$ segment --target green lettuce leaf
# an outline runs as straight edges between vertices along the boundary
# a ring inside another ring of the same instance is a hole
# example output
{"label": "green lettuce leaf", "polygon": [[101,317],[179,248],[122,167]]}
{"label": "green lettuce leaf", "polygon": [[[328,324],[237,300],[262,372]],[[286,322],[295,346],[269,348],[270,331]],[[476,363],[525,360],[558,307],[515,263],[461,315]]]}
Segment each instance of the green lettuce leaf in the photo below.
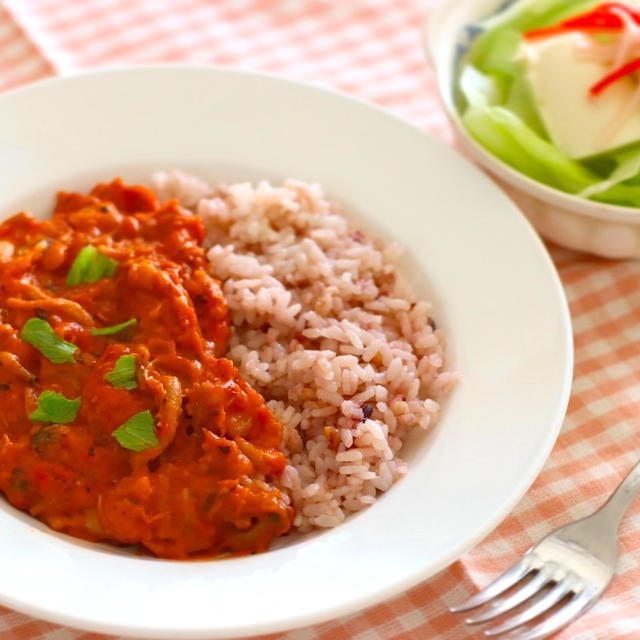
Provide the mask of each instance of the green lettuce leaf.
{"label": "green lettuce leaf", "polygon": [[[634,147],[625,151],[619,152],[615,158],[617,165],[607,178],[598,182],[593,183],[577,194],[582,197],[587,198],[613,191],[622,195],[622,190],[613,188],[635,178],[638,178],[640,173],[640,145],[634,145]],[[610,157],[613,152],[610,154],[602,154]]]}
{"label": "green lettuce leaf", "polygon": [[598,177],[576,161],[569,158],[548,141],[539,136],[516,115],[504,107],[494,106],[482,108],[468,108],[463,117],[463,122],[471,135],[496,156],[521,172],[541,182],[572,193],[576,193],[590,186]]}

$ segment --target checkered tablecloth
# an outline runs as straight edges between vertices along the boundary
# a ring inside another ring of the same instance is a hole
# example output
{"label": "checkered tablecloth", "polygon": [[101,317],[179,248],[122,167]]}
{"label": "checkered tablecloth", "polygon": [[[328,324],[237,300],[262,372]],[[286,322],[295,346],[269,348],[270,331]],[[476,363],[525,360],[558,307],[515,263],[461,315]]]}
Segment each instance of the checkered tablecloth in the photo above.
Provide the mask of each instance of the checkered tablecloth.
{"label": "checkered tablecloth", "polygon": [[[429,10],[430,0],[0,0],[0,91],[48,76],[105,64],[162,61],[182,61],[228,65],[283,74],[293,78],[322,83],[371,100],[433,134],[451,142],[451,134],[437,98],[433,74],[421,50],[421,28]],[[372,609],[318,626],[270,636],[268,640],[426,640],[438,638],[454,640],[476,637],[446,611],[446,605],[458,602],[513,563],[532,544],[555,527],[585,515],[600,504],[640,455],[640,263],[607,261],[550,247],[570,304],[576,351],[573,391],[562,433],[541,475],[511,515],[486,540],[438,576]],[[605,597],[588,613],[559,635],[558,640],[640,639],[640,502],[630,511],[621,528],[619,572]],[[105,637],[64,628],[0,607],[0,639],[7,640],[101,640]]]}

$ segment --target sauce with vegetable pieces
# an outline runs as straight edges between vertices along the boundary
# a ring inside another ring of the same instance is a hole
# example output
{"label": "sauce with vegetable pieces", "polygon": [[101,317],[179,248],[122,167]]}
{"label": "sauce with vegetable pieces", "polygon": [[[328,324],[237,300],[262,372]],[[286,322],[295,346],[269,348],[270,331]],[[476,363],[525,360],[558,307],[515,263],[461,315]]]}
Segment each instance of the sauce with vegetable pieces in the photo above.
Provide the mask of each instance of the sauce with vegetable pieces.
{"label": "sauce with vegetable pieces", "polygon": [[56,530],[89,540],[139,546],[160,557],[177,558],[253,553],[265,550],[273,538],[288,532],[294,515],[286,497],[271,483],[284,469],[285,457],[279,449],[283,430],[266,408],[263,398],[243,380],[231,362],[222,357],[230,331],[227,307],[218,283],[207,273],[202,243],[205,231],[199,218],[181,210],[175,200],[159,206],[153,193],[144,187],[127,187],[119,180],[96,186],[89,195],[59,193],[52,218],[41,222],[22,212],[0,225],[0,489],[14,507],[28,512]]}

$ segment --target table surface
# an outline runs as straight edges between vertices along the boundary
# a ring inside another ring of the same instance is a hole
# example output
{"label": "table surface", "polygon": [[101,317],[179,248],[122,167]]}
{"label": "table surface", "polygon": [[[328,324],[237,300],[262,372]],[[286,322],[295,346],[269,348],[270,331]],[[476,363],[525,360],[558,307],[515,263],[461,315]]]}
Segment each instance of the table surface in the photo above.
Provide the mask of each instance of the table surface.
{"label": "table surface", "polygon": [[[0,0],[0,91],[50,76],[106,64],[161,61],[209,63],[272,72],[329,86],[372,101],[451,144],[453,138],[437,98],[434,78],[421,49],[421,31],[432,0],[117,0]],[[509,517],[488,538],[440,574],[391,600],[366,611],[314,627],[268,636],[269,640],[421,640],[436,638],[455,640],[477,637],[446,611],[446,606],[460,601],[510,566],[530,546],[554,528],[585,515],[601,504],[640,455],[640,261],[609,261],[548,246],[569,300],[575,340],[575,373],[569,408],[559,440],[539,477]],[[637,504],[624,520],[620,532],[619,572],[602,601],[556,638],[560,640],[608,640],[640,637],[640,555],[633,550],[640,542],[640,508]],[[104,640],[105,636],[59,627],[0,607],[0,637],[4,640]]]}

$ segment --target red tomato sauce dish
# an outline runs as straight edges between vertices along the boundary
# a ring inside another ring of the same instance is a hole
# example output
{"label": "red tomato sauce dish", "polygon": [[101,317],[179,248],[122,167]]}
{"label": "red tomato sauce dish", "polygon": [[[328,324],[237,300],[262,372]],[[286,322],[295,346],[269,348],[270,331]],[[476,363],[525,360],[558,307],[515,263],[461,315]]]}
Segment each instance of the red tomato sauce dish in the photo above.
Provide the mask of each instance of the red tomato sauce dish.
{"label": "red tomato sauce dish", "polygon": [[127,187],[119,180],[96,186],[89,194],[59,193],[53,216],[41,222],[22,212],[0,225],[0,489],[10,503],[59,531],[87,540],[137,546],[159,557],[179,559],[265,551],[272,539],[289,531],[294,516],[289,497],[273,484],[287,465],[281,448],[282,426],[267,409],[263,397],[248,384],[225,354],[230,333],[229,311],[218,282],[208,274],[203,248],[204,230],[201,219],[180,208],[175,199],[159,205],[154,193],[143,187]]}

